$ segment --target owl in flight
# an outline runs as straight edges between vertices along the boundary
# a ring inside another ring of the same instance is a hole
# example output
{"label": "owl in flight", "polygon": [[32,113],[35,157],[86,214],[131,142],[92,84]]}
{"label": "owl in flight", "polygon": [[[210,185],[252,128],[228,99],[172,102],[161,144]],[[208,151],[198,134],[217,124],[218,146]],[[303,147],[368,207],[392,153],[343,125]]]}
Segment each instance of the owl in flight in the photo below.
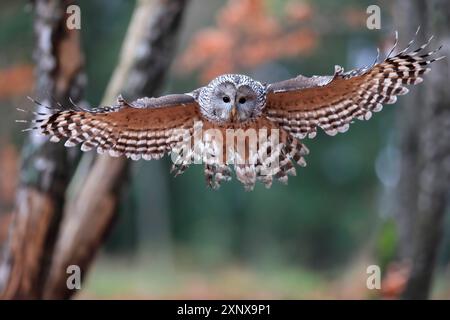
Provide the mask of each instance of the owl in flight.
{"label": "owl in flight", "polygon": [[[294,164],[305,166],[304,156],[309,152],[300,139],[315,137],[319,127],[331,136],[347,130],[354,119],[369,120],[373,113],[381,110],[383,104],[394,104],[398,95],[405,95],[409,91],[405,86],[423,82],[421,76],[429,71],[428,65],[444,57],[431,58],[439,49],[426,53],[422,52],[430,41],[411,52],[412,40],[404,50],[391,57],[394,47],[384,61],[378,63],[378,57],[372,66],[345,72],[342,67],[336,65],[334,75],[307,77],[300,75],[295,78],[271,84],[264,84],[244,75],[236,74],[221,75],[205,86],[188,93],[168,95],[157,98],[142,98],[130,103],[119,97],[116,105],[87,110],[74,105],[69,108],[48,108],[52,112],[38,113],[32,129],[49,136],[54,143],[66,138],[65,146],[70,147],[80,144],[83,151],[96,149],[99,154],[106,153],[115,157],[123,155],[134,160],[143,159],[159,159],[166,154],[176,154],[172,169],[179,175],[192,163],[203,163],[207,185],[215,189],[224,181],[230,180],[233,166],[237,178],[248,190],[252,190],[258,179],[269,188],[274,179],[286,183],[289,175],[296,175]],[[240,140],[242,152],[236,151]]]}

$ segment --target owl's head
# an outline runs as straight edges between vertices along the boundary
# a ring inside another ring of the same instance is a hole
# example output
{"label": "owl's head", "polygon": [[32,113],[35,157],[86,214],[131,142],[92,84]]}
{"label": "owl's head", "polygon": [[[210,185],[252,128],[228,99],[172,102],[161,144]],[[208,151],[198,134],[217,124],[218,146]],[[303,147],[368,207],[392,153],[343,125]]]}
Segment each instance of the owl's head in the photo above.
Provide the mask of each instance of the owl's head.
{"label": "owl's head", "polygon": [[264,108],[266,100],[266,89],[264,85],[259,82],[254,80],[247,76],[236,74],[228,74],[217,77],[213,80],[205,87],[200,91],[199,100],[200,109],[204,117],[213,122],[222,123],[235,122],[233,123],[245,122],[259,116]]}

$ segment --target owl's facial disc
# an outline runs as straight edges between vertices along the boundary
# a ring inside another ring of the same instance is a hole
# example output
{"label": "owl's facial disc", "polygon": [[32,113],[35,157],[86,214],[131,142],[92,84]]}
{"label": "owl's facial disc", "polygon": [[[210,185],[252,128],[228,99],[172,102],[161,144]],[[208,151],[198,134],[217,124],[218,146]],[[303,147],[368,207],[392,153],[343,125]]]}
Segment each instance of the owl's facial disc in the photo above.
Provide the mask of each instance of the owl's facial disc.
{"label": "owl's facial disc", "polygon": [[211,101],[213,112],[222,122],[243,122],[251,118],[257,102],[257,95],[249,86],[245,85],[236,87],[236,85],[230,82],[224,82],[216,87],[213,93]]}
{"label": "owl's facial disc", "polygon": [[245,75],[231,74],[227,74],[218,77],[211,81],[207,86],[202,88],[198,97],[198,101],[202,115],[210,121],[222,124],[229,123],[239,123],[254,119],[261,115],[262,111],[265,106],[266,100],[266,87],[260,83]]}

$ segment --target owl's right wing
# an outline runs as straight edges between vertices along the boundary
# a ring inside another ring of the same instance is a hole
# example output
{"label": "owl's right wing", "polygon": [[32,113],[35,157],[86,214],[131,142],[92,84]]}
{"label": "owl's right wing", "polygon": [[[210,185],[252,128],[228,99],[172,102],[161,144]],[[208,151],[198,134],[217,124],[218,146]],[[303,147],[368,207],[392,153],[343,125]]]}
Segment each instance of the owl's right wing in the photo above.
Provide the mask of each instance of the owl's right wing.
{"label": "owl's right wing", "polygon": [[99,154],[107,152],[112,156],[118,156],[123,155],[134,160],[142,158],[148,160],[161,158],[165,153],[170,152],[175,145],[190,136],[194,129],[194,123],[201,120],[198,104],[192,96],[187,94],[175,94],[156,98],[142,98],[130,103],[126,102],[122,97],[118,98],[117,105],[88,110],[74,106],[67,110],[57,110],[50,115],[40,114],[41,118],[33,120],[35,126],[30,129],[51,137],[51,141],[57,142],[61,139],[66,139],[65,146],[70,147],[81,144],[81,151],[87,151],[96,148]]}
{"label": "owl's right wing", "polygon": [[394,104],[398,95],[406,94],[408,90],[405,86],[422,82],[421,76],[430,70],[427,65],[444,57],[430,59],[429,57],[438,50],[423,54],[422,50],[427,46],[429,42],[414,51],[407,52],[413,41],[411,41],[406,49],[392,57],[388,56],[385,60],[370,67],[344,72],[342,68],[337,65],[334,76],[314,76],[309,78],[303,76],[269,85],[266,105],[264,112],[267,117],[298,138],[315,137],[318,127],[322,128],[328,135],[334,135],[339,132],[345,132],[354,118],[367,121],[373,113],[382,110],[382,104]]}

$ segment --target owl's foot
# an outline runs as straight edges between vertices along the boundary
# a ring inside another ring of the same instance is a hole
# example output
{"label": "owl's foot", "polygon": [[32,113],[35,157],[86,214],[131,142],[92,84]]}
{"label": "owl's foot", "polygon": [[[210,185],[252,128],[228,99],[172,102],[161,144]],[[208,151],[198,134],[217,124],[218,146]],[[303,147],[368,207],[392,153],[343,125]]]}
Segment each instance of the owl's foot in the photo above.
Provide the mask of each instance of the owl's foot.
{"label": "owl's foot", "polygon": [[217,190],[220,186],[223,181],[230,181],[231,179],[231,170],[228,166],[224,164],[220,165],[216,164],[205,164],[205,170],[204,168],[206,182],[208,186],[214,190]]}

